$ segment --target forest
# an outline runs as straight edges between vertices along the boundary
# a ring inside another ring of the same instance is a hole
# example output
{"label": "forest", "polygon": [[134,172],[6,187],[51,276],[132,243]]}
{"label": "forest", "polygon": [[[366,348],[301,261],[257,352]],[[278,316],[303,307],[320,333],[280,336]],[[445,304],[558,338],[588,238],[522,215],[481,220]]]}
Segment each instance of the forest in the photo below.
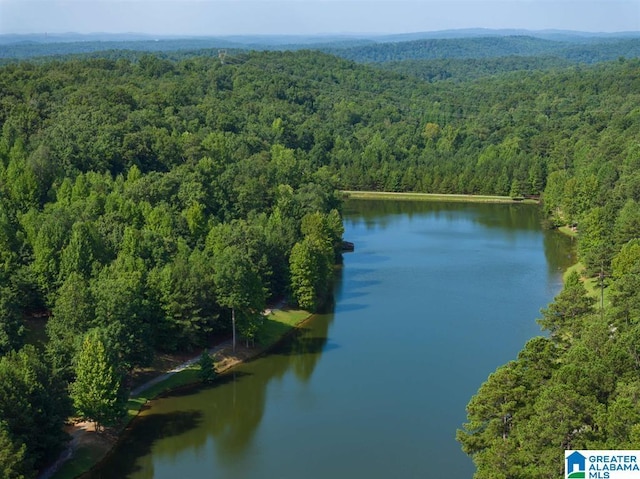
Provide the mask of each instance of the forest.
{"label": "forest", "polygon": [[[578,63],[557,57],[444,58],[378,65],[358,63],[320,51],[303,49],[295,51],[211,51],[166,55],[114,50],[101,54],[9,62],[0,71],[0,476],[27,479],[54,458],[66,441],[61,425],[73,414],[94,418],[104,427],[118,422],[127,393],[127,374],[162,351],[200,351],[214,336],[228,333],[235,314],[240,335],[253,340],[266,303],[284,297],[312,311],[328,298],[342,239],[341,189],[540,196],[549,227],[568,225],[578,230],[578,253],[587,277],[599,277],[607,297],[606,308],[594,302],[577,273],[568,277],[565,288],[538,319],[546,334],[527,342],[518,358],[493,372],[468,405],[468,421],[458,432],[458,440],[477,465],[476,478],[561,477],[563,448],[638,448],[640,437],[640,341],[638,288],[640,283],[640,60],[618,51],[613,60]],[[107,396],[97,409],[87,395],[93,371],[100,370]],[[36,319],[46,322],[46,341],[31,340],[28,324]]]}

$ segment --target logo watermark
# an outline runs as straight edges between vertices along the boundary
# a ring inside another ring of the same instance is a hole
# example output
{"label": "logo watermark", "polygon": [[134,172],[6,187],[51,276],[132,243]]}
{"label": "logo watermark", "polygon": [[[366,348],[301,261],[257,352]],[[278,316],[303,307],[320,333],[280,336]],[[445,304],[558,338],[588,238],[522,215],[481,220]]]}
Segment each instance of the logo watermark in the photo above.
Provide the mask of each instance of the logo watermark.
{"label": "logo watermark", "polygon": [[567,450],[565,453],[565,479],[640,479],[640,451],[636,450]]}

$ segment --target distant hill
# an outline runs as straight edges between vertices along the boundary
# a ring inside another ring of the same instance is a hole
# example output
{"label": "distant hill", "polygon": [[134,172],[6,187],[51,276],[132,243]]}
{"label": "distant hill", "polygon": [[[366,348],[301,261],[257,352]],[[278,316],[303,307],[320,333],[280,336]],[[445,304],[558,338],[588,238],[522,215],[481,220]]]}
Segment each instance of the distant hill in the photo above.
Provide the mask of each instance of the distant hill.
{"label": "distant hill", "polygon": [[360,62],[379,62],[442,58],[493,58],[513,55],[524,56],[555,56],[575,61],[591,62],[615,58],[619,56],[636,57],[639,51],[640,32],[602,33],[588,33],[584,32],[468,29],[386,35],[375,34],[365,35],[243,35],[216,37],[187,37],[155,36],[135,33],[119,34],[96,33],[92,34],[56,34],[0,35],[0,58],[26,59],[36,57],[84,54],[114,50],[124,50],[154,52],[200,51],[208,49],[266,50],[295,50],[306,49],[319,50]]}
{"label": "distant hill", "polygon": [[640,37],[636,38],[591,38],[587,41],[577,42],[550,40],[529,36],[486,36],[480,37],[442,39],[425,39],[395,43],[391,42],[345,48],[326,48],[322,51],[359,62],[379,63],[393,61],[443,59],[475,59],[520,56],[532,57],[537,56],[555,57],[576,62],[592,63],[610,60],[620,57],[634,58],[640,56]]}
{"label": "distant hill", "polygon": [[38,57],[63,56],[77,54],[87,54],[99,52],[106,52],[116,50],[124,50],[148,52],[190,51],[207,49],[246,48],[246,46],[219,39],[160,39],[156,40],[137,40],[103,41],[98,40],[43,43],[25,40],[18,43],[0,44],[0,58],[24,59]]}
{"label": "distant hill", "polygon": [[522,71],[544,71],[569,67],[576,64],[576,62],[555,57],[546,57],[542,56],[532,57],[509,56],[494,58],[472,59],[456,58],[405,60],[385,62],[376,64],[380,68],[415,77],[428,82],[448,81],[461,82],[497,75]]}

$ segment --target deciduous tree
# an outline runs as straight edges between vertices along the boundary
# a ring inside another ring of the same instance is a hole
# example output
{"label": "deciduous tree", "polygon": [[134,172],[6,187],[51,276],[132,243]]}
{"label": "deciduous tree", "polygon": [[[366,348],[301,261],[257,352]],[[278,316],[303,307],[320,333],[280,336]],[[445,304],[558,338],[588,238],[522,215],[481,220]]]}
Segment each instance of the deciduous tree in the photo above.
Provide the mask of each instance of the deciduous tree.
{"label": "deciduous tree", "polygon": [[115,425],[126,413],[125,404],[126,397],[124,393],[122,382],[122,376],[118,368],[116,353],[108,350],[108,343],[101,337],[104,333],[97,329],[88,332],[85,336],[75,359],[76,380],[70,386],[70,393],[75,409],[81,417],[95,422],[96,431],[100,431],[106,426]]}

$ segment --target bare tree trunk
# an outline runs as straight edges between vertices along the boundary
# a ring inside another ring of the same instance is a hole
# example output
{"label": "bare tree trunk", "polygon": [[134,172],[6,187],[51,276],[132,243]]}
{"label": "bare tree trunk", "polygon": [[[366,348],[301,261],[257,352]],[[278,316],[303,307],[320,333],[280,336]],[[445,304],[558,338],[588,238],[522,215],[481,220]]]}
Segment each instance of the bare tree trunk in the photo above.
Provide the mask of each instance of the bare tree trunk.
{"label": "bare tree trunk", "polygon": [[234,354],[236,350],[236,331],[235,312],[235,308],[232,308],[232,350]]}

